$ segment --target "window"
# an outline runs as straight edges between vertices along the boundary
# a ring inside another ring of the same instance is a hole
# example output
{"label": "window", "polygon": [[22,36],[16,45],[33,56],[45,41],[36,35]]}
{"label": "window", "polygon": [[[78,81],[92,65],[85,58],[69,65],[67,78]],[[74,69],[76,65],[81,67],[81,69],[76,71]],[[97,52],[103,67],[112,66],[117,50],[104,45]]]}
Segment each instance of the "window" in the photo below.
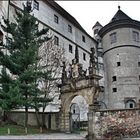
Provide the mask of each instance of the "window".
{"label": "window", "polygon": [[139,33],[135,31],[133,31],[133,41],[139,42]]}
{"label": "window", "polygon": [[68,32],[72,33],[72,26],[68,25]]}
{"label": "window", "polygon": [[73,53],[73,49],[72,45],[69,45],[69,52],[72,53]]}
{"label": "window", "polygon": [[128,108],[135,108],[136,106],[136,104],[134,100],[128,100],[127,102],[126,100],[125,107]]}
{"label": "window", "polygon": [[85,36],[82,36],[82,41],[85,42]]}
{"label": "window", "polygon": [[112,88],[113,92],[117,92],[117,88],[113,88],[113,90]]}
{"label": "window", "polygon": [[116,76],[113,76],[112,79],[112,81],[117,81],[117,80]]}
{"label": "window", "polygon": [[3,41],[3,34],[1,30],[0,33],[0,45]]}
{"label": "window", "polygon": [[39,10],[39,2],[36,1],[38,0],[34,0],[34,6],[33,4],[34,9]]}
{"label": "window", "polygon": [[95,29],[94,31],[94,35],[98,33],[98,29]]}
{"label": "window", "polygon": [[117,66],[121,66],[121,63],[119,62],[117,62]]}
{"label": "window", "polygon": [[140,79],[140,74],[139,76],[139,81]]}
{"label": "window", "polygon": [[104,70],[104,68],[103,63],[98,63],[98,67],[100,70]]}
{"label": "window", "polygon": [[87,54],[83,53],[83,60],[87,61],[86,60],[86,55]]}
{"label": "window", "polygon": [[140,67],[140,62],[138,62],[138,67]]}
{"label": "window", "polygon": [[54,15],[54,22],[58,24],[59,23],[59,19],[57,15]]}
{"label": "window", "polygon": [[110,35],[110,40],[111,44],[118,42],[117,41],[116,32],[115,32],[111,34]]}
{"label": "window", "polygon": [[56,36],[54,36],[54,45],[59,45],[59,38]]}

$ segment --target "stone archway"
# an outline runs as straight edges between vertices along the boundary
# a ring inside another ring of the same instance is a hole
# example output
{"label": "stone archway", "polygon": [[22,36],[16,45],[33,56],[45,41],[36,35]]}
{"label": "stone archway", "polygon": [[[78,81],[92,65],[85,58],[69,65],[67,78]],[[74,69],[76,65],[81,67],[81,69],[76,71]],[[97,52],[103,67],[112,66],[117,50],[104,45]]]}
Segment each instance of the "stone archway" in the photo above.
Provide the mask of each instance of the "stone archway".
{"label": "stone archway", "polygon": [[[84,84],[82,85],[86,85],[84,87],[83,86],[79,86],[82,88],[80,89],[75,90],[77,91],[73,91],[69,90],[69,92],[66,92],[65,87],[66,86],[62,87],[65,89],[61,90],[61,102],[60,117],[60,130],[65,132],[69,132],[70,130],[70,109],[71,101],[72,101],[74,97],[79,95],[83,96],[86,101],[89,105],[93,103],[95,92],[95,87],[93,86],[89,86],[87,81],[88,80],[84,80],[80,81]],[[87,83],[87,86],[86,84],[83,83],[86,83]]]}
{"label": "stone archway", "polygon": [[83,65],[79,63],[78,50],[78,49],[76,46],[75,55],[75,59],[72,60],[72,65],[70,65],[69,71],[67,74],[65,62],[63,62],[62,80],[62,84],[60,85],[61,91],[60,97],[61,101],[60,118],[59,126],[61,131],[66,132],[70,132],[70,107],[72,99],[76,96],[77,96],[81,95],[86,101],[89,104],[87,105],[92,105],[97,98],[98,94],[99,87],[98,82],[101,78],[99,75],[96,75],[96,67],[95,63],[94,54],[95,52],[93,48],[91,48],[90,60],[89,65],[90,63],[88,70],[88,76],[86,73],[87,71],[83,70],[82,66]]}

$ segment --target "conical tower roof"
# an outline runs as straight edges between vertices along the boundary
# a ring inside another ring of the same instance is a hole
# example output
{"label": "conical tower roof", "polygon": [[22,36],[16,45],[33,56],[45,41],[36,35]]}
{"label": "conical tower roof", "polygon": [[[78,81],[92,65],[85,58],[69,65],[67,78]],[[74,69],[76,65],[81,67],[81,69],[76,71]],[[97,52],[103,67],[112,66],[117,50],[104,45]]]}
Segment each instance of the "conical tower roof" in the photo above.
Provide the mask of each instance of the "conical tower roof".
{"label": "conical tower roof", "polygon": [[102,25],[97,21],[93,27],[92,28],[96,27],[97,26],[101,26],[102,28]]}
{"label": "conical tower roof", "polygon": [[140,31],[140,22],[132,19],[121,10],[120,11],[120,6],[117,8],[119,8],[117,12],[113,17],[109,23],[102,28],[99,32],[100,33],[98,33],[101,38],[108,32],[115,29],[127,27],[139,29]]}
{"label": "conical tower roof", "polygon": [[121,10],[120,11],[120,7],[119,9],[110,22],[113,22],[119,20],[133,20]]}

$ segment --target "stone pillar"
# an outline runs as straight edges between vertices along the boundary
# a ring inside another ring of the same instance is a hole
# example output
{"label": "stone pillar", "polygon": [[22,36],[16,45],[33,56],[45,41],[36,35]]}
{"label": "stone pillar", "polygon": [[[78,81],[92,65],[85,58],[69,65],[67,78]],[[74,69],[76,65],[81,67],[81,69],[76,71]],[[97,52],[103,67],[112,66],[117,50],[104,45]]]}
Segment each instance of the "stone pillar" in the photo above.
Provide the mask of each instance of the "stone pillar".
{"label": "stone pillar", "polygon": [[99,105],[96,101],[94,104],[89,105],[88,121],[88,140],[96,140],[96,139],[95,130],[96,132],[95,125],[95,114],[96,110],[98,110],[100,106]]}
{"label": "stone pillar", "polygon": [[64,111],[60,113],[60,131],[63,132],[70,133],[70,116],[69,112],[64,112]]}
{"label": "stone pillar", "polygon": [[95,140],[94,129],[94,125],[95,115],[94,106],[93,105],[89,105],[89,109],[88,118],[88,140]]}

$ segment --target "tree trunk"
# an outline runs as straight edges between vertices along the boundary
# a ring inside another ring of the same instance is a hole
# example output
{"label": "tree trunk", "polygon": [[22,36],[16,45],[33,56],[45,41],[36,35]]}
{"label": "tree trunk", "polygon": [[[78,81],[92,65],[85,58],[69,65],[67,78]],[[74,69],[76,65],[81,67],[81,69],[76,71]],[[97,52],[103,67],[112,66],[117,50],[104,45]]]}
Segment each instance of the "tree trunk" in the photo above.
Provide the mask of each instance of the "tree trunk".
{"label": "tree trunk", "polygon": [[38,127],[41,127],[41,124],[39,118],[38,109],[35,110],[36,116]]}
{"label": "tree trunk", "polygon": [[47,127],[45,125],[45,107],[43,107],[42,116],[42,128],[43,128]]}
{"label": "tree trunk", "polygon": [[2,118],[4,119],[2,121],[6,122],[8,118],[7,115],[6,111],[3,111]]}
{"label": "tree trunk", "polygon": [[25,128],[27,128],[28,124],[28,108],[29,107],[25,106]]}

